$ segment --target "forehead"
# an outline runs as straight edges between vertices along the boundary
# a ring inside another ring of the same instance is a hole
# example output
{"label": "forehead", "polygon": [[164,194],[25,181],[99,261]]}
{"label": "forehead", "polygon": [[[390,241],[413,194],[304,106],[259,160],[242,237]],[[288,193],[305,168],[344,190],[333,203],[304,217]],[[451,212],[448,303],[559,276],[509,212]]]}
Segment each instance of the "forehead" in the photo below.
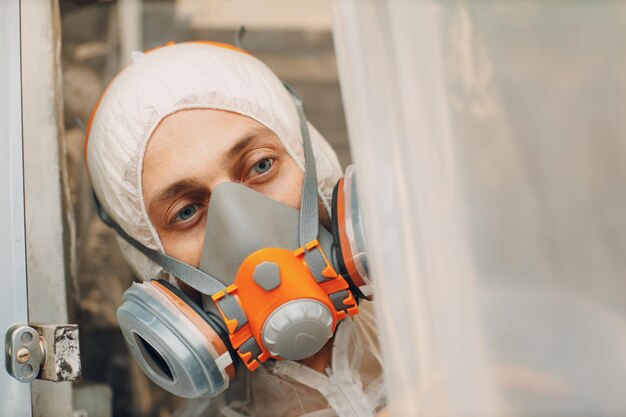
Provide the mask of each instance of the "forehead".
{"label": "forehead", "polygon": [[165,118],[158,126],[149,140],[147,145],[143,163],[144,174],[153,166],[192,164],[199,160],[216,160],[236,144],[247,137],[251,137],[262,132],[272,134],[268,128],[255,120],[236,113],[211,109],[190,109],[177,112]]}
{"label": "forehead", "polygon": [[270,141],[276,146],[282,146],[275,134],[264,125],[253,119],[236,113],[211,109],[190,109],[177,112],[163,119],[149,139],[143,161],[142,174],[144,197],[151,191],[171,183],[190,178],[201,178],[209,180],[223,173],[227,160],[235,154],[243,150],[250,141],[262,138],[266,142]]}
{"label": "forehead", "polygon": [[267,129],[264,125],[251,118],[235,113],[221,110],[209,109],[189,109],[179,111],[168,116],[161,121],[148,141],[146,152],[146,158],[150,157],[152,153],[157,153],[164,150],[175,152],[182,152],[186,148],[199,143],[204,147],[209,146],[214,150],[218,150],[222,148],[228,148],[232,141],[237,140],[244,132]]}

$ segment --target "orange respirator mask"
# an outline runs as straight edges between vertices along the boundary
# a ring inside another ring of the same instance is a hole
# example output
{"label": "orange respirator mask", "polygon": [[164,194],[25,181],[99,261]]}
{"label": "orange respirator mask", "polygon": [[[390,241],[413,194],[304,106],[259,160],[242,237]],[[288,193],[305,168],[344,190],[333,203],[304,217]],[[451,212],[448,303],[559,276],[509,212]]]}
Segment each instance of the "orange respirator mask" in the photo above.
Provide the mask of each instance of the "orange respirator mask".
{"label": "orange respirator mask", "polygon": [[99,216],[124,239],[165,270],[202,294],[202,306],[195,303],[167,281],[157,279],[133,285],[125,293],[117,314],[121,329],[133,355],[149,378],[159,386],[181,397],[215,396],[227,388],[241,362],[252,372],[268,359],[300,360],[317,354],[331,337],[341,319],[358,313],[358,300],[372,296],[365,251],[365,239],[358,202],[354,169],[350,167],[334,189],[332,201],[332,232],[319,225],[317,179],[311,142],[301,99],[288,87],[299,113],[306,167],[301,198],[301,210],[296,210],[237,183],[222,183],[212,191],[200,264],[197,268],[146,247],[131,237],[97,205]]}

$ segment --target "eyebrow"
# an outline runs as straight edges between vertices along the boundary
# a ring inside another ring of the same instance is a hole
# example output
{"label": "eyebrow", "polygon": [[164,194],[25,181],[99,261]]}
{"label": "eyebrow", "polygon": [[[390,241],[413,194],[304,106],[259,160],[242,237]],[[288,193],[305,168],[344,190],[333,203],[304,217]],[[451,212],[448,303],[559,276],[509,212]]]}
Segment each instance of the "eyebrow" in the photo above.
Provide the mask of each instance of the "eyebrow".
{"label": "eyebrow", "polygon": [[264,127],[254,127],[244,134],[241,139],[240,139],[222,156],[221,160],[224,165],[230,165],[233,159],[237,158],[241,153],[249,144],[250,140],[256,137],[262,137],[267,136],[274,135],[273,131],[268,128],[263,126]]}
{"label": "eyebrow", "polygon": [[[151,211],[156,204],[164,203],[182,194],[205,188],[205,185],[195,179],[190,178],[186,178],[171,184],[161,191],[158,194],[150,203],[148,209]],[[273,131],[268,128],[264,127],[253,127],[242,136],[221,158],[223,164],[228,165],[236,158],[240,155],[243,150],[248,146],[251,139],[258,137],[274,135]]]}
{"label": "eyebrow", "polygon": [[197,190],[204,187],[203,184],[193,179],[185,178],[174,183],[170,185],[160,192],[155,199],[150,202],[150,208],[157,203],[165,202],[181,194],[191,191]]}

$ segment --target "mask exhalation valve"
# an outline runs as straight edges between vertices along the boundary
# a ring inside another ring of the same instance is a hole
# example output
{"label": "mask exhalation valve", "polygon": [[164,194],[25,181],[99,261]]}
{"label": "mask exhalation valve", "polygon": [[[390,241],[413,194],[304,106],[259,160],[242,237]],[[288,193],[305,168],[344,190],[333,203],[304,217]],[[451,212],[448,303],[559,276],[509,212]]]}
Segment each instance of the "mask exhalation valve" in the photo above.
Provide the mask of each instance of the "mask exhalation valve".
{"label": "mask exhalation valve", "polygon": [[332,316],[327,307],[318,301],[307,299],[298,299],[285,304],[274,311],[267,319],[262,330],[263,341],[271,355],[290,360],[300,360],[311,356],[318,352],[326,343],[332,335],[332,327],[333,321]]}

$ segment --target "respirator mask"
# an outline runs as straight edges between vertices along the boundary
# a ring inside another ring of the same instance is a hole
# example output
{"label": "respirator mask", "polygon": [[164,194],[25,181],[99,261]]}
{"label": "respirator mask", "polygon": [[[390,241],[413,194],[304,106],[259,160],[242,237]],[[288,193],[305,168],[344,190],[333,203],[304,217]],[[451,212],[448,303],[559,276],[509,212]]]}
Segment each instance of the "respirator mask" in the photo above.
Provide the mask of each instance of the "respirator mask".
{"label": "respirator mask", "polygon": [[171,393],[185,398],[212,397],[226,390],[241,363],[252,372],[267,360],[300,360],[316,354],[332,336],[340,320],[358,313],[358,300],[372,296],[365,249],[365,238],[359,206],[354,168],[350,166],[334,188],[332,200],[332,232],[327,231],[319,222],[316,168],[302,100],[287,86],[297,108],[303,141],[305,168],[300,210],[296,210],[237,183],[222,183],[212,191],[200,264],[197,268],[146,247],[131,237],[107,215],[96,199],[97,211],[102,220],[135,248],[175,277],[202,294],[202,305],[198,305],[172,284],[160,278],[132,286],[125,293],[117,315],[125,340],[143,372],[155,383]]}

